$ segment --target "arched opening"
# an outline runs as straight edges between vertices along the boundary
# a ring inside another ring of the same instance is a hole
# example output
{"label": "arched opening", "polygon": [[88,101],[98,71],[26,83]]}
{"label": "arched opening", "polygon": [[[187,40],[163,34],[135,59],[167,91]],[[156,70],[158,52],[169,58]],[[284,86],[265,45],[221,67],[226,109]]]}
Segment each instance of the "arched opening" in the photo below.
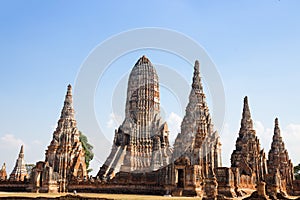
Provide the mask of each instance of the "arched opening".
{"label": "arched opening", "polygon": [[83,179],[83,169],[82,164],[80,164],[77,172],[77,176],[79,179]]}

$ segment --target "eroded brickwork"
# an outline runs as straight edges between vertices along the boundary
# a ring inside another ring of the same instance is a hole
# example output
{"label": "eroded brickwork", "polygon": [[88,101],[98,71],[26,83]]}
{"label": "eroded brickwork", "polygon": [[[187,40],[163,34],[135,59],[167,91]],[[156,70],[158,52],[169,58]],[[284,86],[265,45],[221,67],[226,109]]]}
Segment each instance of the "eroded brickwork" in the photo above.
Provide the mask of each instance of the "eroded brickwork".
{"label": "eroded brickwork", "polygon": [[198,61],[196,61],[194,67],[194,72],[191,91],[188,104],[186,108],[186,112],[181,125],[181,132],[178,134],[174,144],[173,162],[174,170],[174,177],[176,185],[179,191],[193,193],[199,196],[214,198],[217,194],[217,185],[215,173],[215,169],[221,166],[221,146],[220,139],[217,132],[214,128],[209,109],[206,102],[206,98],[204,93],[200,75],[200,65]]}
{"label": "eroded brickwork", "polygon": [[24,181],[24,179],[28,178],[28,175],[27,170],[25,165],[24,154],[24,149],[22,144],[20,151],[20,152],[16,161],[15,167],[14,168],[10,175],[9,180],[12,181]]}
{"label": "eroded brickwork", "polygon": [[149,59],[144,56],[137,61],[130,74],[128,82],[127,97],[125,112],[125,119],[121,126],[115,131],[115,135],[111,152],[105,163],[100,169],[98,175],[102,179],[110,179],[114,177],[117,172],[133,172],[137,173],[154,171],[169,164],[172,151],[171,151],[169,143],[169,130],[166,122],[163,122],[160,116],[160,102],[159,83],[158,76],[155,69]]}
{"label": "eroded brickwork", "polygon": [[256,132],[253,127],[253,123],[248,103],[248,99],[246,96],[244,99],[243,113],[242,116],[241,125],[238,137],[236,141],[236,147],[231,156],[231,167],[234,171],[236,182],[236,187],[235,189],[237,193],[242,188],[250,188],[254,189],[257,183],[265,180],[265,176],[267,172],[267,168],[266,159],[265,153],[263,149],[261,149],[259,140],[256,135]]}
{"label": "eroded brickwork", "polygon": [[85,160],[85,152],[79,138],[80,134],[77,128],[77,123],[75,119],[75,113],[73,108],[72,89],[71,85],[68,85],[67,94],[66,93],[63,109],[62,109],[60,118],[58,122],[56,130],[54,131],[52,140],[46,151],[46,157],[44,162],[38,162],[33,170],[33,176],[32,180],[33,186],[32,191],[52,192],[66,192],[67,188],[68,182],[74,179],[82,180],[87,176],[87,172]]}
{"label": "eroded brickwork", "polygon": [[285,147],[280,131],[278,118],[276,118],[275,121],[274,133],[270,151],[269,150],[267,165],[268,163],[268,174],[269,174],[267,179],[268,187],[268,192],[273,195],[279,192],[292,194],[293,192],[293,186],[294,174],[293,165],[290,159],[289,158],[288,152]]}

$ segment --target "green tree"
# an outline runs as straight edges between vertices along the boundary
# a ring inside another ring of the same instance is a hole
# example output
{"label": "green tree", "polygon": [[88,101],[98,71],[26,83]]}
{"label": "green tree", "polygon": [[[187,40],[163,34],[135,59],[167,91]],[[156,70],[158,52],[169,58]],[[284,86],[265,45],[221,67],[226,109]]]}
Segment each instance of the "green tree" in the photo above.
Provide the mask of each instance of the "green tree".
{"label": "green tree", "polygon": [[93,146],[90,144],[89,143],[87,137],[80,131],[79,130],[80,135],[79,139],[82,144],[83,148],[85,151],[85,164],[86,162],[87,171],[88,173],[92,171],[93,170],[89,168],[89,164],[92,159],[93,159],[94,155],[93,151],[91,150],[93,150]]}
{"label": "green tree", "polygon": [[296,165],[298,166],[294,166],[294,175],[296,180],[300,180],[300,164]]}
{"label": "green tree", "polygon": [[35,164],[25,164],[26,169],[29,176],[31,176],[32,168],[35,167]]}

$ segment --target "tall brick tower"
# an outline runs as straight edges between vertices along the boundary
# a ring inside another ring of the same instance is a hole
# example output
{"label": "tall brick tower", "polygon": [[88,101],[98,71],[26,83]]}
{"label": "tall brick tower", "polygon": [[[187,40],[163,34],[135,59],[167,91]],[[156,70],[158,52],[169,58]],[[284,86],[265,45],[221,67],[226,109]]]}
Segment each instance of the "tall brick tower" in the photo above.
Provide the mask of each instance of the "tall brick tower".
{"label": "tall brick tower", "polygon": [[142,56],[135,64],[129,76],[127,92],[127,97],[125,111],[125,118],[121,126],[115,130],[115,135],[112,150],[104,165],[100,169],[98,176],[102,178],[112,178],[118,171],[131,172],[152,171],[168,164],[171,153],[169,146],[169,133],[167,124],[162,122],[160,115],[160,102],[159,83],[158,76],[154,67],[148,58]]}

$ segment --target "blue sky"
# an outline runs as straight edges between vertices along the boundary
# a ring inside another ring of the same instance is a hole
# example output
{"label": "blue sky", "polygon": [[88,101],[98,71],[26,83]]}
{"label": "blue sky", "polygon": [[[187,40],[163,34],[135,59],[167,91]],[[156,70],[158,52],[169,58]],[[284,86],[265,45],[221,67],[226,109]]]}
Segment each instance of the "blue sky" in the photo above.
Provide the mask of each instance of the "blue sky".
{"label": "blue sky", "polygon": [[[44,159],[44,151],[49,144],[62,107],[67,84],[74,84],[81,65],[92,50],[99,44],[111,36],[130,29],[148,27],[158,27],[170,29],[183,33],[193,39],[205,49],[215,64],[223,81],[226,98],[226,115],[224,127],[220,134],[223,142],[223,164],[229,167],[229,160],[238,132],[241,115],[243,97],[248,94],[251,112],[259,137],[267,153],[270,147],[274,118],[279,117],[282,134],[294,164],[300,163],[300,159],[297,155],[300,140],[299,89],[300,81],[299,58],[300,43],[299,8],[300,2],[296,0],[271,0],[261,1],[257,0],[239,1],[129,1],[110,1],[106,3],[99,1],[23,1],[1,0],[0,5],[0,89],[1,93],[0,108],[0,163],[6,162],[9,174],[14,164],[21,143],[25,143],[25,157],[29,164]],[[161,52],[142,51],[133,53],[118,59],[99,85],[104,84],[113,89],[116,84],[108,84],[125,76],[140,56],[146,53],[153,63],[172,65],[190,85],[192,68],[181,68],[187,64],[179,59]],[[109,136],[113,134],[114,124],[110,123],[112,112],[100,103],[110,101],[98,90],[95,96],[97,120],[106,125],[104,132]],[[183,116],[177,108],[166,107],[165,120],[175,118],[177,122]],[[173,97],[162,89],[162,104]],[[101,160],[93,164],[95,173]],[[117,67],[123,65],[122,71]],[[96,154],[107,154],[105,151]],[[95,147],[98,141],[93,141]],[[122,113],[124,108],[121,102]]]}

